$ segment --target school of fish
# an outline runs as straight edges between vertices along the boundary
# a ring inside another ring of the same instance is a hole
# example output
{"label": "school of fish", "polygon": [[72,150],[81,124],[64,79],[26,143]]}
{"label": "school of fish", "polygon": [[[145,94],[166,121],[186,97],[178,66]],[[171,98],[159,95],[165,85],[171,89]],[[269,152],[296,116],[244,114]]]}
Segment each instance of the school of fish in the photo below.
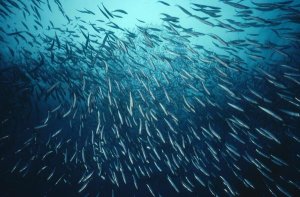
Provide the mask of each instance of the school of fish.
{"label": "school of fish", "polygon": [[[0,0],[0,63],[0,179],[17,176],[25,177],[39,177],[47,182],[47,190],[43,191],[43,196],[54,196],[55,188],[72,188],[75,196],[241,196],[247,195],[280,196],[300,196],[300,2],[296,0],[260,1],[256,0],[225,0],[213,1],[220,6],[212,6],[193,0],[188,7],[168,1],[153,1],[159,7],[171,7],[193,22],[195,26],[206,27],[201,31],[181,23],[182,18],[170,13],[160,13],[160,25],[152,25],[138,18],[134,29],[129,29],[118,24],[118,20],[125,20],[131,13],[123,9],[108,7],[109,3],[99,1],[92,11],[83,7],[74,16],[65,11],[64,2],[59,0]],[[64,26],[57,25],[55,21],[44,22],[45,11],[61,15]],[[232,9],[235,15],[230,18],[222,14],[227,9]],[[3,196],[13,196],[10,190],[2,188]],[[260,39],[260,31],[267,32],[272,36]],[[93,17],[94,21],[83,20],[85,16]],[[18,16],[18,26],[11,21]],[[212,44],[213,48],[201,43],[205,41]]]}

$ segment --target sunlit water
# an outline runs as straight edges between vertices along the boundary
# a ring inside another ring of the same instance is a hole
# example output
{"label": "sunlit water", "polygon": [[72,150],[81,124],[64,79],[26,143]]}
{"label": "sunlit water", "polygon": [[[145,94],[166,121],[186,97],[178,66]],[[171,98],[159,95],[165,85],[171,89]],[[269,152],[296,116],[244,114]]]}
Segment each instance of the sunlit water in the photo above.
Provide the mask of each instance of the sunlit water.
{"label": "sunlit water", "polygon": [[299,133],[300,102],[299,41],[300,4],[296,1],[152,1],[148,0],[104,1],[25,1],[3,0],[0,5],[0,41],[1,45],[0,90],[0,134],[1,196],[228,196],[247,196],[258,195],[297,196],[299,192]]}

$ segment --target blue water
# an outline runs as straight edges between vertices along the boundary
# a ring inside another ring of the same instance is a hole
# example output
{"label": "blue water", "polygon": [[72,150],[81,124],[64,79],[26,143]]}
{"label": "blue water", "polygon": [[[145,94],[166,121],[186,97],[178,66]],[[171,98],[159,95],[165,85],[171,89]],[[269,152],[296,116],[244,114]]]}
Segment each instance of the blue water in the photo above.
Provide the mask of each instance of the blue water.
{"label": "blue water", "polygon": [[0,156],[0,196],[254,196],[298,196],[300,188],[299,164],[300,92],[299,41],[300,5],[298,1],[207,1],[179,1],[125,0],[99,1],[3,0],[0,4]]}

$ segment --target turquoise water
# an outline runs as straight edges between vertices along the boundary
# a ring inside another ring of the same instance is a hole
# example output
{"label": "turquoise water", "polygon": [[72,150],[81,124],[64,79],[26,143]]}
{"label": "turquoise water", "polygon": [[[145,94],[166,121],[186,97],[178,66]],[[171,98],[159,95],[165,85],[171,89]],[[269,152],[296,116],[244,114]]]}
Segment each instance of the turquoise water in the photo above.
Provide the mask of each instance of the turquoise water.
{"label": "turquoise water", "polygon": [[300,91],[299,42],[300,4],[296,1],[181,1],[136,1],[130,0],[116,1],[3,0],[0,4],[0,61],[0,134],[1,196],[220,196],[247,196],[258,195],[296,196],[299,192],[299,145]]}

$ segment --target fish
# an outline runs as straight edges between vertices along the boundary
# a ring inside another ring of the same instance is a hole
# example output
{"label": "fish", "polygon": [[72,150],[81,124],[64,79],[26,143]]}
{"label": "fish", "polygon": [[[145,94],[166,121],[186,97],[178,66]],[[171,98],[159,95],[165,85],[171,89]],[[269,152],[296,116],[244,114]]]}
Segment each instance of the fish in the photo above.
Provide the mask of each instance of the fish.
{"label": "fish", "polygon": [[90,10],[89,10],[85,8],[84,10],[77,10],[78,12],[92,15],[95,15],[95,13]]}
{"label": "fish", "polygon": [[[2,196],[41,195],[57,196],[64,190],[70,195],[91,196],[138,196],[142,194],[153,196],[196,196],[200,193],[204,196],[245,196],[258,193],[264,196],[291,196],[299,191],[297,180],[299,155],[300,79],[299,58],[299,6],[296,1],[284,0],[273,2],[244,1],[186,2],[156,1],[144,3],[134,2],[137,7],[143,7],[139,13],[134,9],[130,9],[130,1],[124,1],[124,5],[100,1],[82,5],[77,2],[43,1],[8,0],[0,2],[0,109],[0,164],[3,172],[0,176]],[[9,189],[12,182],[15,191]],[[26,185],[26,192],[22,187]]]}
{"label": "fish", "polygon": [[274,118],[280,121],[283,121],[283,119],[278,115],[272,111],[264,107],[260,106],[258,106],[261,110],[265,112]]}
{"label": "fish", "polygon": [[170,4],[164,1],[157,1],[157,2],[162,4],[166,6],[170,6]]}
{"label": "fish", "polygon": [[180,191],[179,190],[172,180],[168,175],[167,178],[169,182],[176,192],[179,193]]}
{"label": "fish", "polygon": [[113,10],[112,12],[116,12],[124,14],[128,14],[125,10],[119,9],[115,9],[117,10]]}
{"label": "fish", "polygon": [[109,16],[112,18],[114,18],[114,17],[108,10],[104,5],[102,2],[102,6],[105,11],[108,15]]}

